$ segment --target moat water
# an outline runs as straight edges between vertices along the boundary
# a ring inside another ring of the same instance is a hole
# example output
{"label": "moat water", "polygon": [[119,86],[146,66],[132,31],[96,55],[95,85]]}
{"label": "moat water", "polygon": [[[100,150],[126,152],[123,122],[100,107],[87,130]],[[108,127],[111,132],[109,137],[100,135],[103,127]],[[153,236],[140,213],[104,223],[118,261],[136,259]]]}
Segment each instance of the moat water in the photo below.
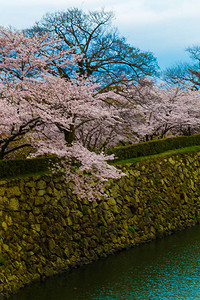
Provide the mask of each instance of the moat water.
{"label": "moat water", "polygon": [[167,237],[127,250],[121,252],[100,260],[46,280],[41,283],[36,283],[23,289],[16,295],[9,298],[11,300],[105,300],[116,299],[133,300],[137,299],[146,300],[160,300],[183,299],[185,300],[200,299],[200,225],[187,229]]}

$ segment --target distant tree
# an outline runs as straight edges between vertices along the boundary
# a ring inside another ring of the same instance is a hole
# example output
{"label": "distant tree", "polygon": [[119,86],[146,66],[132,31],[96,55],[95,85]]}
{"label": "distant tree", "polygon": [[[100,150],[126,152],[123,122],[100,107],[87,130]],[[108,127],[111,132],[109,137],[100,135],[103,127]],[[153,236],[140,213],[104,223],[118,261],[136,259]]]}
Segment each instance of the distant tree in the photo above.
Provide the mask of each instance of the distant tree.
{"label": "distant tree", "polygon": [[155,139],[163,138],[168,136],[187,135],[198,133],[200,129],[200,97],[199,90],[183,89],[176,85],[170,86],[164,85],[158,86],[149,80],[142,79],[139,83],[134,82],[130,82],[118,88],[113,89],[101,96],[108,107],[108,102],[117,111],[120,121],[115,123],[103,122],[96,120],[86,123],[79,127],[76,133],[77,139],[89,149],[104,150],[104,151],[117,145],[124,145],[128,143],[133,143]]}
{"label": "distant tree", "polygon": [[192,47],[188,47],[186,50],[190,56],[190,57],[192,61],[191,63],[182,63],[176,64],[176,65],[166,69],[163,74],[163,76],[164,80],[171,84],[175,84],[180,86],[181,87],[189,87],[193,89],[198,90],[200,87],[200,47],[198,46],[194,46]]}
{"label": "distant tree", "polygon": [[[200,126],[200,95],[199,91],[193,91],[189,89],[185,89],[175,86],[167,86],[159,87],[152,85],[151,89],[147,86],[140,90],[140,100],[136,108],[143,118],[141,120],[136,129],[141,140],[149,140],[163,138],[167,136],[186,135],[190,135],[199,132]],[[135,94],[135,89],[129,92]]]}
{"label": "distant tree", "polygon": [[[82,10],[77,8],[73,8],[63,11],[45,15],[39,23],[24,32],[32,36],[36,33],[49,32],[53,36],[57,37],[62,40],[62,49],[73,49],[74,52],[81,55],[81,57],[77,64],[77,70],[78,74],[86,77],[94,75],[96,79],[104,85],[104,90],[114,85],[122,83],[124,79],[138,80],[140,78],[148,75],[153,77],[157,72],[158,68],[156,59],[152,53],[147,51],[145,52],[128,44],[125,38],[120,36],[116,28],[112,27],[113,13],[111,12],[107,12],[103,10],[99,11],[90,11],[86,13]],[[68,72],[64,69],[60,70],[60,71],[64,77],[68,77]]]}

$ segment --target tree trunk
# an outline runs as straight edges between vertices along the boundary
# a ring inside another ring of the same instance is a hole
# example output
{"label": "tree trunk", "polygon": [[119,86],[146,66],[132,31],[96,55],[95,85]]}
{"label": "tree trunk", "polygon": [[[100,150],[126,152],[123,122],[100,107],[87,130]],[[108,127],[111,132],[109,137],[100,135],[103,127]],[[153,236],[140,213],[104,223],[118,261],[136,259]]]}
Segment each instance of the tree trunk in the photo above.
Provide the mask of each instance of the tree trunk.
{"label": "tree trunk", "polygon": [[68,146],[71,146],[74,141],[76,140],[75,131],[74,125],[70,125],[70,129],[68,130],[64,130],[64,132],[65,140]]}

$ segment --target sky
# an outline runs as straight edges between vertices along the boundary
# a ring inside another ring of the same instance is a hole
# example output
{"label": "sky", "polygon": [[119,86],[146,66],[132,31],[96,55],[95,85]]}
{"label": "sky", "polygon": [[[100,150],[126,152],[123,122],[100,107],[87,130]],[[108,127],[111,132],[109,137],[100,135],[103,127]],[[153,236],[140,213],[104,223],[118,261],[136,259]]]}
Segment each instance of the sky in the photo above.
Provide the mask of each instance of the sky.
{"label": "sky", "polygon": [[189,62],[189,56],[185,50],[189,46],[200,45],[200,0],[72,0],[0,0],[0,26],[11,26],[17,29],[22,29],[30,27],[37,21],[39,21],[46,12],[52,13],[57,11],[66,10],[72,7],[77,7],[86,10],[97,10],[103,8],[108,11],[113,10],[115,15],[114,25],[118,27],[120,34],[126,37],[129,44],[138,48],[144,51],[149,51],[153,52],[158,61],[159,66],[163,69],[170,67],[180,62]]}

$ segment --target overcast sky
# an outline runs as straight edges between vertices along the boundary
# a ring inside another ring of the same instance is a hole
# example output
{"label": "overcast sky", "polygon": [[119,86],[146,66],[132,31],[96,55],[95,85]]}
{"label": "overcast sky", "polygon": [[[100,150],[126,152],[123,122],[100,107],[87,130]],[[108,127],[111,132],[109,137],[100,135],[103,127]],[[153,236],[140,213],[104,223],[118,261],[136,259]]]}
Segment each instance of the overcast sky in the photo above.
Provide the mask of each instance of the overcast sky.
{"label": "overcast sky", "polygon": [[169,67],[179,62],[189,61],[189,57],[185,51],[186,46],[200,45],[200,0],[72,0],[74,1],[66,0],[0,0],[0,25],[5,26],[11,26],[17,29],[27,28],[33,25],[35,21],[39,21],[46,12],[53,12],[66,9],[72,7],[78,7],[85,10],[89,9],[91,10],[104,8],[106,10],[113,10],[115,13],[115,24],[118,28],[120,33],[125,36],[130,44],[144,50],[152,51],[157,58],[161,68]]}

